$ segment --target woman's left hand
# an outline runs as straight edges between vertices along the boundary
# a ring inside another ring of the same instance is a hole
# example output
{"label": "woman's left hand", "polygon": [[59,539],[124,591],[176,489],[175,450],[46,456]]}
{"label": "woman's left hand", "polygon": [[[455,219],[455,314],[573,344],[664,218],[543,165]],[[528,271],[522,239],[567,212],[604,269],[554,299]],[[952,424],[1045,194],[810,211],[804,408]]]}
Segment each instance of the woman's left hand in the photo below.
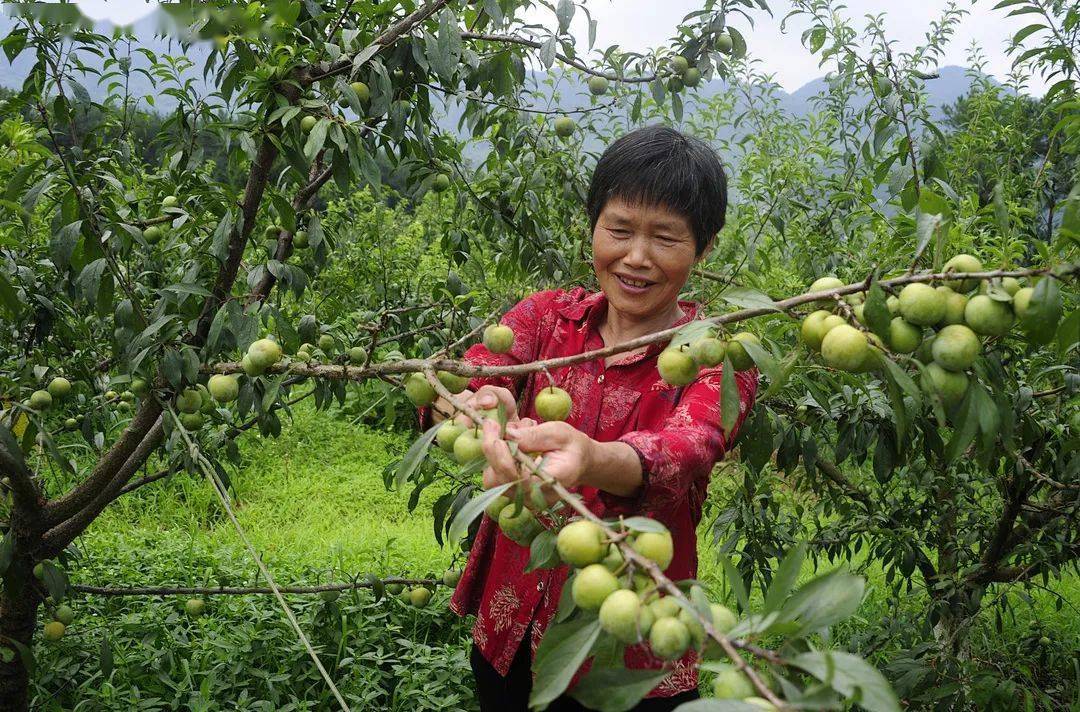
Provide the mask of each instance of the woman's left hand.
{"label": "woman's left hand", "polygon": [[[549,422],[537,424],[529,418],[506,425],[506,439],[517,443],[519,449],[526,453],[542,453],[544,471],[568,489],[587,484],[586,479],[595,442],[585,434],[564,422]],[[484,487],[489,488],[505,482],[517,481],[523,478],[523,468],[512,455],[506,442],[500,439],[499,425],[488,420],[485,424],[483,435],[483,447],[489,466],[484,471]]]}

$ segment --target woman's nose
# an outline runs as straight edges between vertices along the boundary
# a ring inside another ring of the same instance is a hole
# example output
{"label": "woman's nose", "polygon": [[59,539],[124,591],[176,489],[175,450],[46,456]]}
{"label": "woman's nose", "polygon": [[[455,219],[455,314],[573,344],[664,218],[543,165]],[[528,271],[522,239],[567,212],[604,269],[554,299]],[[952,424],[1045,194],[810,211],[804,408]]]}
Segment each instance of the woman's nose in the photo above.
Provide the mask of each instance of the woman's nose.
{"label": "woman's nose", "polygon": [[623,259],[625,264],[635,266],[644,267],[650,264],[648,239],[640,236],[632,239],[629,244],[627,252]]}

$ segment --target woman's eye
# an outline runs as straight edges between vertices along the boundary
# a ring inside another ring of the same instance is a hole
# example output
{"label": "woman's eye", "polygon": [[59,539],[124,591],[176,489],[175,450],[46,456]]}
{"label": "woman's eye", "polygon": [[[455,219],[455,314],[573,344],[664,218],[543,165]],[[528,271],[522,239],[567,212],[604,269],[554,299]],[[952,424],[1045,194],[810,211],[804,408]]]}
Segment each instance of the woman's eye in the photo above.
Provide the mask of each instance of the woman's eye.
{"label": "woman's eye", "polygon": [[611,229],[610,231],[614,236],[619,237],[626,237],[629,235],[629,231],[622,229]]}

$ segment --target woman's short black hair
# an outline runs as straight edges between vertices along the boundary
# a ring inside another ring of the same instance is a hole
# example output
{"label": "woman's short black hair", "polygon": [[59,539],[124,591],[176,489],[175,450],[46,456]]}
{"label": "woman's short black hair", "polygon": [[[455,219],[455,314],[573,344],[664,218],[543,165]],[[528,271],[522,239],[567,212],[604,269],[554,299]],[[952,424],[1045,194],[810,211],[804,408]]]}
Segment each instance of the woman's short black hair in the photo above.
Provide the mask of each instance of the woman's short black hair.
{"label": "woman's short black hair", "polygon": [[587,199],[590,228],[594,230],[600,214],[608,201],[617,197],[629,203],[659,205],[684,216],[690,224],[696,243],[696,252],[700,255],[724,226],[727,203],[727,180],[721,160],[713,149],[703,141],[663,125],[654,125],[635,130],[620,137],[604,151],[594,170]]}

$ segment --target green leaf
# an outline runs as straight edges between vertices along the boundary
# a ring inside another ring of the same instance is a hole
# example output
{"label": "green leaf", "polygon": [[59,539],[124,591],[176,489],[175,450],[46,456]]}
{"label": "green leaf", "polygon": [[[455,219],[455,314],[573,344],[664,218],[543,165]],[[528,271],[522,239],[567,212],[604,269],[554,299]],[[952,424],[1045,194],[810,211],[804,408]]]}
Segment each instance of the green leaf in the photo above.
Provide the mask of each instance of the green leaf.
{"label": "green leaf", "polygon": [[740,397],[734,369],[729,356],[725,355],[721,376],[721,424],[726,434],[730,435],[738,421],[739,413]]}
{"label": "green leaf", "polygon": [[719,295],[720,298],[728,303],[748,309],[765,309],[771,311],[782,311],[777,307],[772,299],[765,294],[757,290],[743,287],[729,288]]}
{"label": "green leaf", "polygon": [[425,457],[430,446],[436,436],[441,423],[434,425],[412,444],[399,464],[395,476],[396,486],[400,488],[416,470]]}
{"label": "green leaf", "polygon": [[763,614],[779,609],[795,585],[805,558],[806,546],[804,541],[791,549],[780,564],[765,596]]}
{"label": "green leaf", "polygon": [[65,597],[69,586],[68,579],[65,572],[50,561],[41,561],[43,576],[43,582],[46,588],[55,601],[60,601]]}
{"label": "green leaf", "polygon": [[959,407],[954,422],[954,428],[953,437],[946,448],[945,455],[946,462],[953,462],[966,451],[978,432],[979,424],[979,416],[975,411],[975,398],[973,394],[974,388],[969,386]]}
{"label": "green leaf", "polygon": [[702,698],[682,704],[677,708],[678,712],[761,712],[761,707],[741,701],[728,699]]}
{"label": "green leaf", "polygon": [[861,603],[865,587],[863,578],[838,570],[814,579],[795,592],[788,600],[780,612],[781,620],[800,622],[802,632],[811,632],[819,630],[850,617],[857,609]]}
{"label": "green leaf", "polygon": [[892,317],[887,305],[887,296],[876,280],[868,290],[863,308],[863,316],[869,329],[887,343],[890,333],[890,328]]}
{"label": "green leaf", "polygon": [[21,302],[16,291],[8,280],[4,275],[0,274],[0,304],[8,313],[13,320],[17,319],[21,311]]}
{"label": "green leaf", "polygon": [[776,358],[767,350],[762,346],[748,340],[740,343],[755,363],[760,371],[772,382],[781,379],[781,368]]}
{"label": "green leaf", "polygon": [[878,670],[858,656],[849,653],[837,651],[818,651],[804,653],[786,662],[809,673],[870,712],[897,712],[901,709],[898,698],[885,678]]}
{"label": "green leaf", "polygon": [[600,712],[626,712],[634,708],[644,697],[671,673],[667,670],[614,668],[602,668],[594,665],[588,673],[580,679],[571,692],[571,696],[590,709]]}
{"label": "green leaf", "polygon": [[1046,344],[1052,341],[1056,332],[1058,323],[1061,318],[1063,310],[1060,287],[1057,280],[1048,276],[1042,278],[1035,286],[1029,305],[1028,311],[1022,325],[1031,340],[1039,344]]}
{"label": "green leaf", "polygon": [[565,33],[568,29],[573,17],[575,13],[575,6],[572,0],[559,0],[556,10],[556,14],[558,21],[560,33]]}
{"label": "green leaf", "polygon": [[726,578],[742,610],[749,610],[749,599],[747,590],[744,582],[735,564],[728,556],[720,555],[718,560],[724,570]]}
{"label": "green leaf", "polygon": [[546,529],[534,537],[530,545],[530,557],[524,573],[531,572],[535,570],[553,568],[560,563],[556,548],[556,532]]}
{"label": "green leaf", "polygon": [[653,519],[642,516],[633,516],[623,520],[623,524],[628,530],[639,532],[664,533],[669,531],[665,525]]}
{"label": "green leaf", "polygon": [[484,491],[481,495],[472,499],[459,510],[451,523],[448,533],[448,541],[455,542],[463,537],[472,521],[478,517],[491,502],[515,483],[509,482]]}
{"label": "green leaf", "polygon": [[601,632],[597,618],[583,617],[548,627],[535,654],[533,687],[529,700],[529,707],[544,707],[563,693],[586,658]]}
{"label": "green leaf", "polygon": [[305,143],[303,151],[305,158],[309,161],[313,161],[318,153],[323,147],[331,123],[328,118],[320,118],[309,134]]}

